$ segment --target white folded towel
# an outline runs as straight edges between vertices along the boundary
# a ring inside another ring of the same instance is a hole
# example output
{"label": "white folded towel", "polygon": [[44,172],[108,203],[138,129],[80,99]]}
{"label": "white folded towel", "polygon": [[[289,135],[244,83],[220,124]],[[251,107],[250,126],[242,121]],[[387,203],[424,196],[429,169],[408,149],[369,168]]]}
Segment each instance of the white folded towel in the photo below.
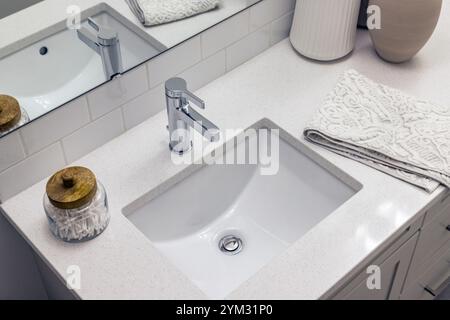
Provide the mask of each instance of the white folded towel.
{"label": "white folded towel", "polygon": [[143,25],[148,26],[162,24],[182,19],[208,11],[217,7],[220,1],[221,0],[125,0],[134,14],[140,21]]}
{"label": "white folded towel", "polygon": [[305,127],[304,134],[307,140],[320,145],[334,152],[360,162],[424,189],[429,192],[433,191],[441,184],[450,187],[450,109],[421,100],[405,94],[398,90],[376,83],[353,70],[349,70],[340,79],[338,84],[310,123]]}

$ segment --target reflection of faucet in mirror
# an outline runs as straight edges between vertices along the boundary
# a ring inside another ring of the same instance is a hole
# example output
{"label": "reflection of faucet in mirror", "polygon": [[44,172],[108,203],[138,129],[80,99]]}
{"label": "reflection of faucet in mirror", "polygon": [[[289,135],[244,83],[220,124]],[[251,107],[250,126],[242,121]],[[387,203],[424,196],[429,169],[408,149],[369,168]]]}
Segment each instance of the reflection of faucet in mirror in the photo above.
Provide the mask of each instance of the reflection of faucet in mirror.
{"label": "reflection of faucet in mirror", "polygon": [[105,74],[108,80],[112,79],[114,76],[123,72],[123,68],[121,51],[118,33],[110,28],[100,25],[91,18],[89,18],[88,23],[96,32],[96,34],[84,27],[77,30],[78,38],[99,54],[101,57]]}
{"label": "reflection of faucet in mirror", "polygon": [[185,80],[180,78],[171,78],[165,83],[165,87],[167,104],[168,122],[169,120],[168,128],[170,136],[170,149],[174,152],[181,155],[190,150],[192,144],[189,132],[189,128],[193,128],[197,130],[206,138],[213,143],[220,139],[220,132],[218,127],[197,112],[191,107],[190,102],[192,102],[200,108],[205,109],[205,105],[204,101],[197,97],[189,91]]}

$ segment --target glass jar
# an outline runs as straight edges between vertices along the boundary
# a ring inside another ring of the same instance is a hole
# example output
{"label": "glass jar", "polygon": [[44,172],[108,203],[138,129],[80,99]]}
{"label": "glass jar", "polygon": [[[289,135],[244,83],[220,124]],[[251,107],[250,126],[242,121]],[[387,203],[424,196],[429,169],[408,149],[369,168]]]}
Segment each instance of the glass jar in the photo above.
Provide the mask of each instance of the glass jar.
{"label": "glass jar", "polygon": [[21,107],[20,109],[21,111],[21,117],[19,121],[14,125],[5,130],[1,130],[0,133],[0,137],[1,137],[14,130],[22,126],[30,121],[30,119],[26,110]]}
{"label": "glass jar", "polygon": [[21,126],[29,122],[30,119],[25,109],[21,107],[16,99],[10,96],[4,95],[0,95],[0,137],[1,137]]}
{"label": "glass jar", "polygon": [[106,191],[103,185],[98,181],[90,170],[82,167],[71,167],[63,170],[57,173],[51,178],[47,184],[47,191],[44,197],[44,208],[47,216],[51,231],[57,238],[70,243],[84,242],[95,238],[101,234],[107,227],[110,220],[110,215],[108,209],[108,201]]}

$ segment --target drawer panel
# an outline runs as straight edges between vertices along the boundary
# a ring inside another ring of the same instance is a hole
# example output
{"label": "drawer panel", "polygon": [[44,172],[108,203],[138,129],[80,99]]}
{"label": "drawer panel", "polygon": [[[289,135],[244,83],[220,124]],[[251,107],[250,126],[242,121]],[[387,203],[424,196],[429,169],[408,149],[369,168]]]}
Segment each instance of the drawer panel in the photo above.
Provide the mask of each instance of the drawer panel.
{"label": "drawer panel", "polygon": [[443,210],[443,211],[424,227],[420,234],[420,235],[413,263],[413,270],[416,274],[421,274],[423,269],[427,267],[428,262],[433,255],[438,250],[446,243],[450,240],[450,202]]}
{"label": "drawer panel", "polygon": [[386,249],[370,262],[365,264],[358,268],[358,272],[353,273],[349,280],[347,280],[345,285],[341,285],[338,289],[332,288],[330,292],[324,295],[321,299],[327,299],[340,300],[344,299],[363,281],[367,278],[366,268],[370,265],[381,265],[404,244],[413,237],[417,240],[417,233],[423,222],[423,216],[421,216],[413,222],[402,230],[402,231],[386,248]]}
{"label": "drawer panel", "polygon": [[369,275],[365,275],[365,279],[357,285],[357,287],[345,297],[345,300],[399,300],[401,292],[414,249],[418,234],[409,240],[401,247],[381,265],[379,266],[381,271],[381,288],[377,290],[375,289],[369,289],[367,285],[367,279]]}
{"label": "drawer panel", "polygon": [[428,211],[425,217],[424,223],[424,227],[425,226],[430,223],[433,219],[441,214],[442,214],[446,207],[450,206],[450,190],[446,190],[444,194],[433,207],[429,210]]}
{"label": "drawer panel", "polygon": [[[448,242],[442,249],[438,251],[436,255],[438,260],[429,268],[414,282],[403,291],[401,298],[404,300],[429,300],[434,299],[435,295],[438,295],[450,282],[450,242]],[[434,256],[433,260],[437,258]]]}

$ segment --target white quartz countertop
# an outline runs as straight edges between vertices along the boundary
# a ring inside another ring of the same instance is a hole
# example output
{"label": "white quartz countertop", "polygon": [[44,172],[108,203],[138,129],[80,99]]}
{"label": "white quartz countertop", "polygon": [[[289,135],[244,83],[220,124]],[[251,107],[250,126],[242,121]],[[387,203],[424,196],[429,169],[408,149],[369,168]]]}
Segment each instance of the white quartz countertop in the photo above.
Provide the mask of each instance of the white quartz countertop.
{"label": "white quartz countertop", "polygon": [[[124,0],[46,0],[0,20],[0,49],[16,44],[21,43],[21,46],[29,44],[37,40],[33,36],[42,30],[66,20],[68,18],[67,7],[75,5],[83,11],[102,3],[106,3],[151,36],[167,47],[170,48],[208,28],[230,16],[244,9],[250,4],[257,0],[222,0],[219,9],[210,11],[190,18],[162,25],[148,27],[144,27],[133,14]],[[30,41],[23,43],[23,39],[29,39]]]}
{"label": "white quartz countertop", "polygon": [[[374,52],[367,31],[359,31],[355,52],[344,60],[334,63],[317,63],[300,57],[286,40],[196,92],[208,102],[204,115],[222,128],[246,128],[263,118],[268,118],[362,184],[364,188],[236,290],[227,298],[248,299],[318,299],[360,263],[369,261],[402,232],[404,227],[416,219],[418,213],[430,204],[445,188],[440,188],[431,195],[410,185],[358,163],[334,154],[303,141],[302,129],[336,83],[340,74],[351,67],[375,80],[415,95],[445,105],[450,103],[449,77],[450,61],[450,6],[445,2],[442,18],[432,39],[420,54],[410,62],[399,65],[388,64],[379,59]],[[82,271],[82,288],[76,291],[82,299],[150,299],[207,298],[197,287],[163,256],[141,232],[132,225],[122,213],[123,208],[186,168],[172,163],[167,145],[166,112],[162,112],[79,160],[75,164],[90,167],[107,188],[112,218],[109,227],[100,237],[87,243],[72,245],[57,240],[51,235],[42,205],[46,179],[2,204],[9,219],[33,247],[63,280],[69,265],[79,265]]]}

